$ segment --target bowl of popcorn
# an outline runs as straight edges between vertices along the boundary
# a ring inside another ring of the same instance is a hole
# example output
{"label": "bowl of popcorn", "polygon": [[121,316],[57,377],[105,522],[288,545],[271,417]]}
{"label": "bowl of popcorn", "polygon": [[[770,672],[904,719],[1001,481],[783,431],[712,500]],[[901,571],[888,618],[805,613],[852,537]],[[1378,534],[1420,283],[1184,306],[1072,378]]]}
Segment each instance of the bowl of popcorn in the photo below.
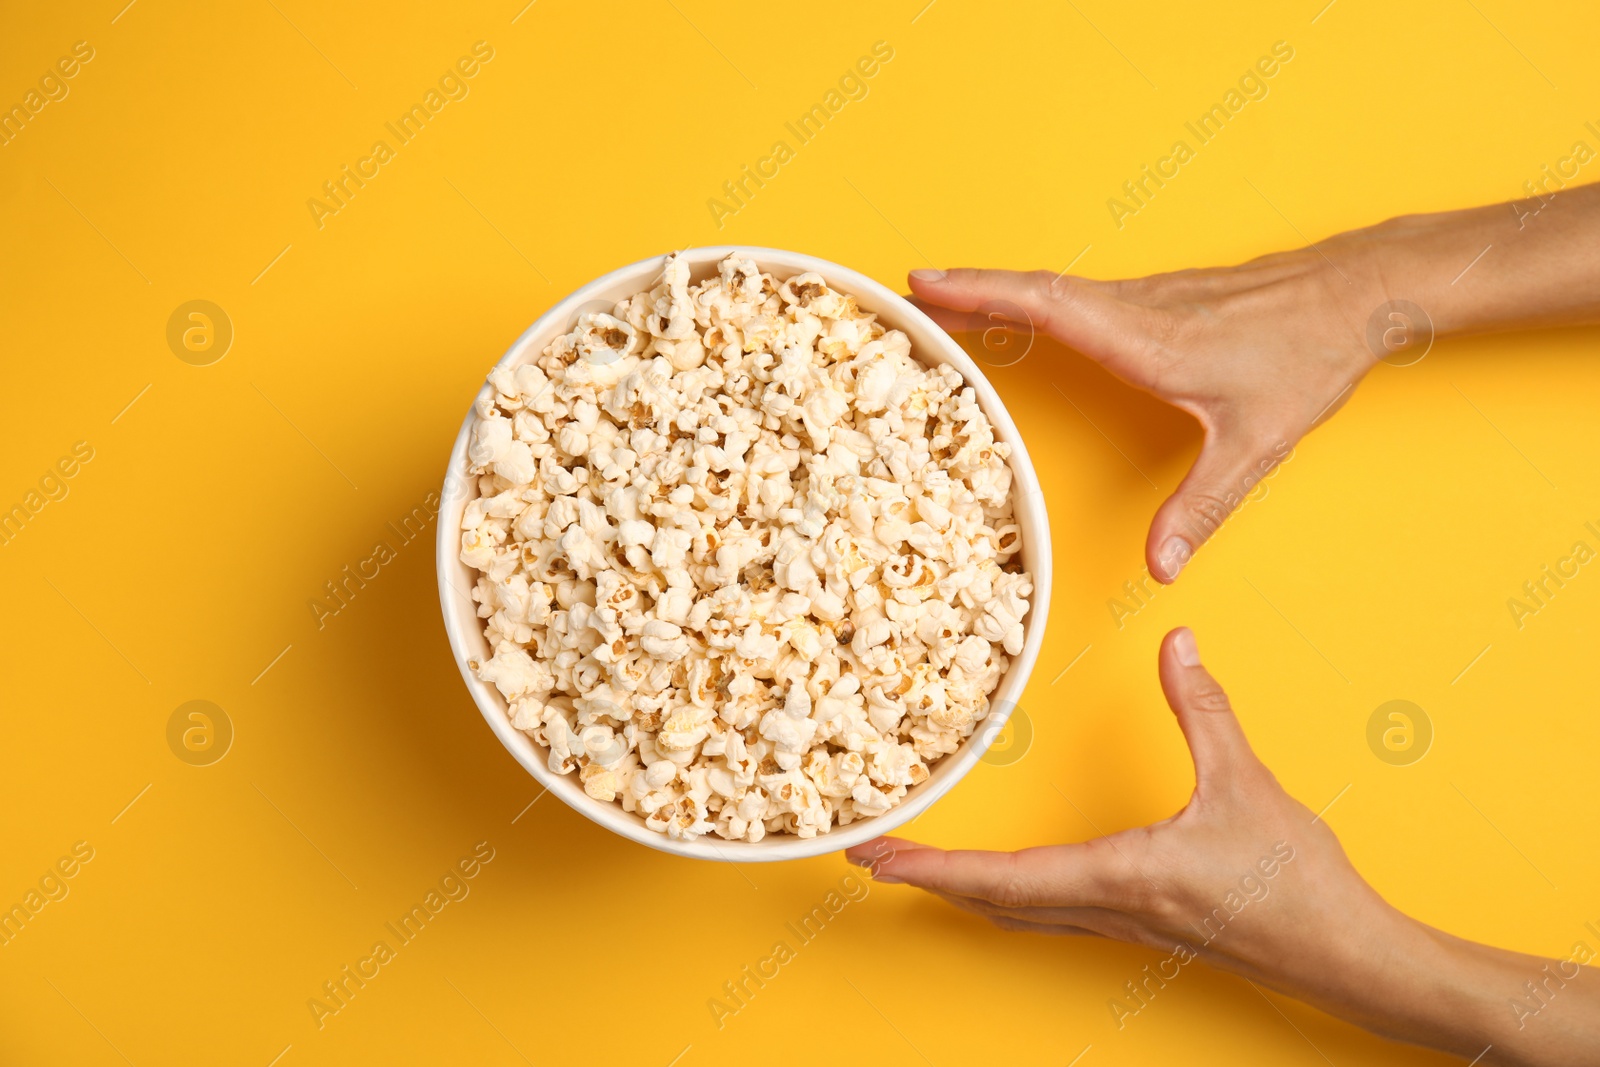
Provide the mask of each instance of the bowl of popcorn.
{"label": "bowl of popcorn", "polygon": [[795,252],[723,245],[644,260],[597,279],[558,303],[528,329],[491,371],[456,439],[441,500],[437,564],[446,632],[466,684],[495,735],[536,780],[586,817],[643,845],[690,857],[744,861],[786,860],[846,849],[917,817],[977,763],[1016,707],[1043,640],[1051,578],[1049,526],[1037,477],[1015,426],[993,388],[961,347],[904,297],[855,271]]}

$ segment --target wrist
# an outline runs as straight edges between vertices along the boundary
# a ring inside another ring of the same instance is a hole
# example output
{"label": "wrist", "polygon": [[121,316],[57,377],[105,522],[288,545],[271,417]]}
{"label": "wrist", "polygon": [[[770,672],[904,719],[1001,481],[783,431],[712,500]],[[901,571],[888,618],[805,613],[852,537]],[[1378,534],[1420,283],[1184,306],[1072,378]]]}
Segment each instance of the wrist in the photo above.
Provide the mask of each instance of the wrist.
{"label": "wrist", "polygon": [[1491,1045],[1506,1053],[1508,1036],[1501,1016],[1506,1015],[1505,998],[1499,989],[1508,979],[1495,960],[1485,955],[1482,948],[1410,919],[1415,928],[1420,967],[1412,973],[1413,989],[1407,1001],[1409,1009],[1406,1020],[1411,1040],[1473,1059]]}
{"label": "wrist", "polygon": [[1340,925],[1352,935],[1327,942],[1328,951],[1315,969],[1321,973],[1295,993],[1312,1004],[1384,1037],[1456,1053],[1470,1060],[1491,1042],[1502,1048],[1500,1041],[1489,1035],[1495,1006],[1482,992],[1489,986],[1476,960],[1462,952],[1464,944],[1406,916],[1373,893],[1343,917]]}
{"label": "wrist", "polygon": [[1359,370],[1362,375],[1382,360],[1401,366],[1417,360],[1439,332],[1436,296],[1424,285],[1413,245],[1424,226],[1416,217],[1396,220],[1342,234],[1327,242],[1330,252],[1348,282],[1341,293],[1344,316],[1359,337]]}
{"label": "wrist", "polygon": [[1451,1006],[1456,999],[1450,988],[1450,977],[1457,969],[1450,947],[1434,937],[1434,931],[1379,900],[1377,916],[1366,926],[1364,943],[1353,945],[1349,958],[1350,969],[1346,974],[1350,1016],[1363,1026],[1390,1037],[1419,1042],[1440,1032],[1440,1014],[1453,1019],[1458,1012]]}
{"label": "wrist", "polygon": [[1582,282],[1595,276],[1597,259],[1591,251],[1576,251],[1566,246],[1575,243],[1588,250],[1600,212],[1600,186],[1569,197],[1564,217],[1551,216],[1545,228],[1529,228],[1511,203],[1469,209],[1398,217],[1333,239],[1350,246],[1363,271],[1375,280],[1389,301],[1408,301],[1420,307],[1434,336],[1441,337],[1523,325],[1556,324],[1562,321],[1592,321],[1592,287]]}

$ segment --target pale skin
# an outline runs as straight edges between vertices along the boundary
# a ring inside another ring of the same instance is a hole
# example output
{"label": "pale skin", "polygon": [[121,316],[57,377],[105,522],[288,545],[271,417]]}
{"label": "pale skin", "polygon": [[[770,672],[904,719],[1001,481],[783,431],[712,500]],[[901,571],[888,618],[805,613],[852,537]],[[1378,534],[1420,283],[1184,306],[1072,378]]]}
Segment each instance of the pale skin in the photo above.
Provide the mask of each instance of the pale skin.
{"label": "pale skin", "polygon": [[[1573,953],[1553,960],[1472,943],[1428,926],[1393,909],[1354,869],[1327,823],[1286,793],[1251,749],[1223,689],[1202,666],[1194,634],[1183,627],[1166,635],[1159,656],[1160,683],[1193,755],[1197,783],[1187,807],[1168,820],[1083,843],[1041,846],[1016,852],[948,851],[888,837],[851,849],[848,856],[880,881],[917,886],[1009,930],[1108,937],[1152,947],[1155,978],[1138,977],[1150,992],[1189,954],[1386,1036],[1492,1064],[1539,1067],[1600,1062],[1600,969],[1600,937],[1575,929]],[[1234,266],[1113,282],[994,270],[915,272],[912,290],[930,314],[956,326],[996,305],[1020,308],[1033,325],[1199,420],[1206,440],[1192,471],[1154,518],[1145,548],[1152,576],[1171,582],[1274,460],[1345,403],[1378,358],[1367,340],[1367,322],[1379,305],[1404,298],[1425,310],[1438,336],[1517,328],[1600,323],[1600,189],[1599,184],[1513,204],[1403,218]]]}

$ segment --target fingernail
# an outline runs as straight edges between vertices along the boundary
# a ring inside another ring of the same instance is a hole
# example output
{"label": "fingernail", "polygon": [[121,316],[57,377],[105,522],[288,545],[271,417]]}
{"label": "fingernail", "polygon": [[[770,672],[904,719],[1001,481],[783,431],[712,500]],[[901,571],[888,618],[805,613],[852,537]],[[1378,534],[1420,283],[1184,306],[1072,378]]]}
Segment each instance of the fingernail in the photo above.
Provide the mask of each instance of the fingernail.
{"label": "fingernail", "polygon": [[1201,662],[1196,639],[1194,633],[1189,628],[1181,628],[1174,637],[1174,649],[1178,662],[1183,666],[1191,668],[1200,666]]}
{"label": "fingernail", "polygon": [[1168,539],[1160,551],[1158,559],[1169,580],[1175,579],[1191,557],[1191,550],[1187,542],[1181,537],[1175,536]]}
{"label": "fingernail", "polygon": [[887,875],[873,875],[873,882],[885,884],[903,884],[903,879]]}
{"label": "fingernail", "polygon": [[924,282],[937,282],[945,279],[945,272],[941,270],[931,269],[918,269],[910,272],[910,277],[916,280]]}

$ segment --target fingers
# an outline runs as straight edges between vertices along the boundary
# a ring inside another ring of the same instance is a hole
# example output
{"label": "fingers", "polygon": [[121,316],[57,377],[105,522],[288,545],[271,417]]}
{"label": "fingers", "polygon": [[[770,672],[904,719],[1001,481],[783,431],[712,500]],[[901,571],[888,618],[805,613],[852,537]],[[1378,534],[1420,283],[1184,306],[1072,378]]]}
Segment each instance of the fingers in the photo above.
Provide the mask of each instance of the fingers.
{"label": "fingers", "polygon": [[1279,460],[1278,451],[1287,451],[1287,443],[1280,449],[1267,449],[1265,456],[1258,445],[1228,432],[1208,433],[1199,457],[1181,484],[1156,513],[1147,537],[1146,560],[1152,576],[1169,585],[1193,556]]}
{"label": "fingers", "polygon": [[[972,332],[975,324],[973,313],[969,312],[952,310],[919,298],[913,294],[909,299],[911,303],[935,322],[942,329],[950,334]],[[1015,328],[1023,331],[1027,330],[1027,323],[1018,324]],[[983,323],[984,329],[993,323]]]}
{"label": "fingers", "polygon": [[1159,654],[1159,671],[1162,688],[1190,748],[1196,771],[1196,794],[1216,790],[1241,768],[1258,764],[1224,690],[1201,664],[1195,634],[1184,626],[1167,634]]}
{"label": "fingers", "polygon": [[1068,936],[1104,937],[1104,935],[1075,921],[1079,913],[1086,909],[1028,909],[1023,911],[1000,908],[987,902],[940,892],[931,893],[959,909],[987,919],[1003,929],[1014,929]]}
{"label": "fingers", "polygon": [[[956,856],[956,867],[962,867],[975,857],[1013,857],[1012,853],[946,853],[936,848],[901,839],[882,837],[871,842],[848,849],[846,855],[851,863],[868,868],[875,881],[888,884],[909,883],[924,889],[954,906],[987,919],[1003,929],[1061,935],[1103,937],[1107,934],[1086,924],[1121,918],[1116,912],[1096,907],[1031,906],[1020,901],[1034,898],[1035,893],[1015,894],[1006,890],[997,891],[989,884],[989,892],[1020,903],[1010,904],[954,891],[946,886],[953,884],[978,884],[960,879],[923,878],[920,871],[942,866],[943,861],[932,858]],[[888,863],[908,855],[917,857],[908,869],[903,863],[898,874],[888,873]],[[910,877],[912,869],[920,872]]]}
{"label": "fingers", "polygon": [[1052,925],[1002,916],[990,917],[990,922],[997,927],[1010,932],[1031,933],[1053,936],[1098,936],[1091,932],[1072,927]]}
{"label": "fingers", "polygon": [[875,849],[876,841],[848,851],[850,862],[870,867],[875,881],[905,883],[939,893],[984,900],[1003,907],[1050,906],[1095,906],[1113,903],[1120,898],[1126,877],[1113,852],[1088,845],[1063,845],[1032,848],[1016,852],[946,851],[883,838],[892,847]]}
{"label": "fingers", "polygon": [[883,862],[900,851],[920,850],[932,847],[908,840],[885,836],[884,835],[860,845],[853,846],[846,850],[847,861],[857,866],[866,868],[876,878],[880,875]]}
{"label": "fingers", "polygon": [[1129,309],[1098,283],[1043,271],[1031,272],[959,268],[945,272],[920,270],[909,274],[912,291],[920,301],[959,312],[982,312],[986,320],[980,324],[986,327],[1007,320],[1044,331],[1091,358],[1102,361],[1117,355],[1128,336]]}

